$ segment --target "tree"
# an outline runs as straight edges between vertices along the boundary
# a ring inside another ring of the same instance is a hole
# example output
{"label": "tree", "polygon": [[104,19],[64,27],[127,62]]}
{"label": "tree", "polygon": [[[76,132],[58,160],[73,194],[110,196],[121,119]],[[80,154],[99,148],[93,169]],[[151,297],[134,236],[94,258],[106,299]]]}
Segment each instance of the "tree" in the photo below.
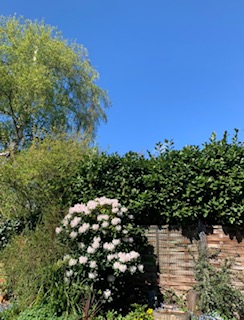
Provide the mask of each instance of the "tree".
{"label": "tree", "polygon": [[100,121],[106,121],[105,109],[110,105],[106,92],[96,85],[98,74],[91,65],[84,47],[75,43],[64,40],[61,33],[54,27],[35,21],[26,20],[22,18],[0,16],[0,147],[5,148],[11,145],[15,148],[21,148],[25,146],[38,135],[44,135],[53,131],[58,132],[79,132],[94,136],[96,128]]}

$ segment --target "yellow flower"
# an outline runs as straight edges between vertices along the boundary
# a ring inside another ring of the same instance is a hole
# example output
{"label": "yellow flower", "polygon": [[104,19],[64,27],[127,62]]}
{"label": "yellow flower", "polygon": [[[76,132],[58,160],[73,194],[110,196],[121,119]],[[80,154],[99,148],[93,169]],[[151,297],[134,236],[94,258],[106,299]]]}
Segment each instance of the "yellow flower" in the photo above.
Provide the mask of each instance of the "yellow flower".
{"label": "yellow flower", "polygon": [[153,313],[153,309],[149,308],[147,311],[147,314],[152,315]]}

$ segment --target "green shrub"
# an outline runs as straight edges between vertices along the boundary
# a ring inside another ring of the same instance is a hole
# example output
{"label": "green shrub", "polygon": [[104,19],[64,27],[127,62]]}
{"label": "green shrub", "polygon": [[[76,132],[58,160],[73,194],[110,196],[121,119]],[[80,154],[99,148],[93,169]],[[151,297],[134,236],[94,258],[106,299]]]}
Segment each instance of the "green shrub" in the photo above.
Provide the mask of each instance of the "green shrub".
{"label": "green shrub", "polygon": [[58,244],[53,230],[54,230],[57,223],[56,219],[60,217],[55,209],[53,207],[53,213],[50,207],[49,211],[46,215],[50,215],[46,222],[37,227],[35,231],[26,231],[22,234],[14,237],[9,245],[7,245],[0,255],[0,259],[3,263],[7,281],[7,287],[6,289],[13,298],[18,301],[18,304],[21,310],[23,310],[30,305],[40,297],[44,295],[50,285],[50,281],[53,271],[56,267],[57,261],[63,257],[64,252],[64,248]]}
{"label": "green shrub", "polygon": [[199,252],[199,257],[196,263],[196,281],[197,279],[196,290],[198,291],[200,299],[199,300],[199,308],[202,312],[206,314],[210,314],[214,312],[218,312],[222,316],[226,317],[228,319],[234,318],[236,314],[242,314],[244,310],[244,297],[242,293],[232,285],[232,275],[230,269],[231,262],[226,260],[224,264],[218,269],[214,267],[209,263],[209,259],[205,250],[201,249]]}

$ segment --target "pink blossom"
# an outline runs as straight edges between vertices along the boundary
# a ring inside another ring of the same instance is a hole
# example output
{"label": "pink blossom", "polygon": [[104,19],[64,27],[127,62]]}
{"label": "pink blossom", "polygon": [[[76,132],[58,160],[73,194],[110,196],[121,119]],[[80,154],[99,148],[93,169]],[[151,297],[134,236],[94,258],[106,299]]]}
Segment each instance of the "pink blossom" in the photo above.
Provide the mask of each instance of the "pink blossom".
{"label": "pink blossom", "polygon": [[75,206],[70,208],[69,211],[70,214],[76,213],[80,213],[89,214],[89,210],[87,206],[84,204],[75,204]]}
{"label": "pink blossom", "polygon": [[104,228],[107,228],[109,225],[110,224],[106,221],[105,220],[102,224],[103,229]]}
{"label": "pink blossom", "polygon": [[85,256],[80,256],[79,259],[79,263],[82,264],[86,264],[88,260],[89,259]]}
{"label": "pink blossom", "polygon": [[114,261],[113,268],[113,269],[117,270],[116,269],[118,270],[121,264],[120,263],[116,261],[115,263]]}
{"label": "pink blossom", "polygon": [[113,208],[112,209],[112,213],[117,213],[119,210],[119,208],[115,207]]}
{"label": "pink blossom", "polygon": [[59,234],[62,230],[62,228],[61,227],[57,227],[55,230],[56,234]]}
{"label": "pink blossom", "polygon": [[93,230],[96,231],[99,229],[99,224],[93,224],[92,227]]}
{"label": "pink blossom", "polygon": [[77,226],[81,220],[81,217],[77,217],[77,215],[70,223],[71,227],[73,228]]}
{"label": "pink blossom", "polygon": [[105,214],[101,214],[97,216],[97,221],[108,220],[109,219],[109,215]]}
{"label": "pink blossom", "polygon": [[72,258],[69,260],[69,266],[73,266],[77,264],[77,260]]}
{"label": "pink blossom", "polygon": [[126,271],[127,267],[125,264],[120,264],[119,269],[119,271],[124,272]]}
{"label": "pink blossom", "polygon": [[78,231],[80,234],[84,233],[89,229],[90,225],[89,223],[85,223],[79,227]]}
{"label": "pink blossom", "polygon": [[93,242],[92,244],[92,248],[94,249],[94,251],[100,247],[100,243],[96,241],[97,242]]}
{"label": "pink blossom", "polygon": [[87,248],[87,253],[92,254],[95,252],[95,248],[90,246]]}
{"label": "pink blossom", "polygon": [[109,243],[105,242],[103,245],[103,248],[109,251],[111,251],[115,249],[115,245],[113,243]]}
{"label": "pink blossom", "polygon": [[101,239],[100,237],[94,237],[92,245],[92,248],[96,249],[99,248]]}
{"label": "pink blossom", "polygon": [[121,219],[116,217],[111,220],[112,225],[117,225],[121,223]]}
{"label": "pink blossom", "polygon": [[115,246],[119,244],[120,244],[121,240],[120,242],[120,239],[113,239],[112,242]]}
{"label": "pink blossom", "polygon": [[87,205],[88,209],[92,210],[96,208],[98,206],[98,202],[93,200],[89,200],[91,201],[88,201]]}
{"label": "pink blossom", "polygon": [[70,234],[70,237],[74,239],[75,238],[77,237],[78,233],[74,231],[73,230]]}
{"label": "pink blossom", "polygon": [[127,208],[123,207],[119,210],[121,210],[121,212],[125,213],[129,210]]}
{"label": "pink blossom", "polygon": [[108,254],[107,259],[108,261],[112,261],[113,259],[117,257],[117,254]]}
{"label": "pink blossom", "polygon": [[94,261],[90,261],[90,268],[96,268],[97,264],[96,261],[92,260]]}

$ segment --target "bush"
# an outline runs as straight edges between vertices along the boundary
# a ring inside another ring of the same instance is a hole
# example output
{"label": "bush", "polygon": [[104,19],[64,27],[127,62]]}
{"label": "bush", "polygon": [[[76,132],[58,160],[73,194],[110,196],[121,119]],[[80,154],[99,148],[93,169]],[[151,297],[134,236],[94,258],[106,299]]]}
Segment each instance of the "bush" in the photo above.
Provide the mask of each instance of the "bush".
{"label": "bush", "polygon": [[73,177],[77,175],[78,165],[84,155],[88,150],[84,142],[79,142],[76,140],[64,136],[60,137],[48,137],[41,141],[32,144],[29,149],[23,150],[0,165],[0,180],[3,187],[0,191],[0,204],[1,202],[0,213],[2,217],[24,219],[29,228],[34,228],[36,224],[42,220],[44,212],[43,208],[56,205],[67,208],[71,202],[72,194],[70,187]]}
{"label": "bush", "polygon": [[216,312],[221,316],[230,319],[234,318],[236,314],[242,314],[244,310],[244,297],[242,293],[232,285],[232,276],[230,270],[230,263],[232,262],[226,260],[224,264],[218,269],[214,267],[210,264],[208,259],[207,252],[202,248],[199,253],[199,258],[196,264],[196,281],[197,279],[196,289],[198,292],[200,297],[199,302],[199,308],[203,313],[208,314],[212,314]]}
{"label": "bush", "polygon": [[3,263],[7,281],[6,285],[6,289],[14,301],[17,300],[20,310],[23,310],[44,295],[50,286],[50,280],[52,277],[58,266],[57,261],[63,257],[64,252],[64,248],[58,244],[54,231],[55,227],[62,214],[57,212],[57,208],[50,208],[50,206],[45,214],[47,219],[43,224],[37,227],[35,231],[29,231],[27,230],[23,233],[14,237],[9,245],[6,246],[0,255],[0,259]]}
{"label": "bush", "polygon": [[124,292],[125,280],[130,281],[130,277],[139,272],[143,272],[143,266],[140,262],[140,253],[134,250],[139,247],[138,244],[139,241],[142,250],[145,239],[142,234],[142,230],[137,227],[133,224],[133,216],[127,213],[127,209],[120,204],[117,199],[109,199],[102,197],[88,202],[87,205],[81,204],[77,204],[69,209],[69,212],[62,221],[61,226],[56,228],[56,232],[60,241],[68,247],[68,251],[63,260],[66,266],[65,278],[64,279],[68,286],[75,283],[81,283],[92,288],[95,294],[100,294],[102,302],[111,301],[118,295],[123,296]]}

